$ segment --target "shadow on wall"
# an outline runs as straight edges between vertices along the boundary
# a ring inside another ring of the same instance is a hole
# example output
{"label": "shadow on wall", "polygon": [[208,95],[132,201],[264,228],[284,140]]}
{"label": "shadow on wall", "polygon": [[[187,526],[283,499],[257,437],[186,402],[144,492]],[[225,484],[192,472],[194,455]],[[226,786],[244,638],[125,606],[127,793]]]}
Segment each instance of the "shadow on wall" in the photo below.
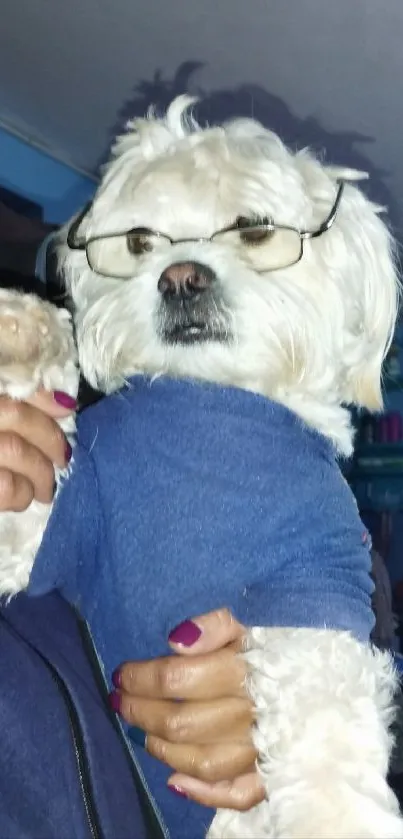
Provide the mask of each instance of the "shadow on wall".
{"label": "shadow on wall", "polygon": [[[365,147],[375,142],[374,138],[351,131],[329,131],[314,117],[301,118],[295,115],[281,98],[272,94],[257,84],[244,84],[233,90],[206,91],[193,83],[194,74],[203,67],[205,63],[198,61],[188,61],[181,64],[172,79],[165,79],[161,70],[157,70],[150,81],[144,80],[135,85],[132,97],[124,103],[111,130],[111,140],[122,131],[128,120],[136,116],[143,116],[152,104],[162,114],[174,97],[186,93],[198,96],[200,100],[193,111],[201,124],[222,122],[235,117],[253,117],[277,133],[290,148],[300,148],[308,146],[329,163],[344,165],[370,173],[370,181],[364,188],[371,199],[388,209],[388,216],[392,227],[398,223],[397,208],[384,179],[388,174],[387,170],[377,168],[365,154]],[[100,164],[108,158],[106,153]]]}

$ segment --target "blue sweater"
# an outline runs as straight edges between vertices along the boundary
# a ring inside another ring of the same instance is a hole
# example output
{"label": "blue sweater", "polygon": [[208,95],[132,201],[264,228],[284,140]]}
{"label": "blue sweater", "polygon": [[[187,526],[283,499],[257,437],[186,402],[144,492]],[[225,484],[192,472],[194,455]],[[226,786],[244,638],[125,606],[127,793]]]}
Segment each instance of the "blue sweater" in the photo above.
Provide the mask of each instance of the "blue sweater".
{"label": "blue sweater", "polygon": [[[171,629],[186,618],[227,605],[245,625],[325,627],[351,631],[357,638],[367,643],[374,623],[371,608],[370,554],[354,499],[339,469],[332,445],[284,407],[265,398],[233,388],[182,381],[134,377],[125,389],[88,409],[78,418],[78,439],[71,476],[59,494],[31,577],[30,592],[38,596],[56,587],[77,606],[88,621],[108,679],[116,666],[126,659],[143,659],[168,654],[167,638]],[[138,748],[137,756],[173,839],[202,839],[214,812],[176,797],[164,787],[170,771]]]}

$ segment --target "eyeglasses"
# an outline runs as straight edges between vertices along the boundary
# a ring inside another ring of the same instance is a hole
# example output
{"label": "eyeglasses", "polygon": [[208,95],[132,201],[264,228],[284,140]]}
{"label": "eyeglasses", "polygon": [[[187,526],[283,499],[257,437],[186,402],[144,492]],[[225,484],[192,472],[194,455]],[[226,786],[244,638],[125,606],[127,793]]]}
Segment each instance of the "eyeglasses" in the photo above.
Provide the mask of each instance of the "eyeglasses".
{"label": "eyeglasses", "polygon": [[246,218],[238,218],[235,224],[215,232],[211,237],[173,239],[167,235],[147,228],[136,228],[122,232],[94,236],[88,239],[80,239],[77,235],[79,228],[91,205],[87,205],[70,227],[67,238],[68,247],[72,250],[85,251],[88,263],[92,271],[102,276],[119,279],[131,279],[136,273],[142,258],[148,254],[161,251],[168,246],[190,243],[220,243],[238,250],[240,255],[249,259],[255,271],[262,273],[290,267],[302,259],[305,240],[317,238],[330,229],[337,215],[344,188],[344,182],[339,182],[335,201],[328,216],[316,230],[304,231],[292,227],[274,224],[270,220],[258,223]]}

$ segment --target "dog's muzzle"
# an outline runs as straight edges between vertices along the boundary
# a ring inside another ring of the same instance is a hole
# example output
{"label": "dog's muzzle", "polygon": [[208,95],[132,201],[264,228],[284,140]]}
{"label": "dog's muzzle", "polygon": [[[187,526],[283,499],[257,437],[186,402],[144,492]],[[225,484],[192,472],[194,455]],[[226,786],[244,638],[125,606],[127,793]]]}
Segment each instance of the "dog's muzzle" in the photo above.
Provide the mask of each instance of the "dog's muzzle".
{"label": "dog's muzzle", "polygon": [[223,329],[222,316],[220,319],[220,299],[216,292],[217,278],[213,270],[206,265],[196,262],[183,262],[171,264],[163,271],[158,281],[157,287],[161,296],[160,319],[160,325],[163,339],[168,343],[180,343],[185,344],[215,340],[223,341],[228,339],[227,330]]}

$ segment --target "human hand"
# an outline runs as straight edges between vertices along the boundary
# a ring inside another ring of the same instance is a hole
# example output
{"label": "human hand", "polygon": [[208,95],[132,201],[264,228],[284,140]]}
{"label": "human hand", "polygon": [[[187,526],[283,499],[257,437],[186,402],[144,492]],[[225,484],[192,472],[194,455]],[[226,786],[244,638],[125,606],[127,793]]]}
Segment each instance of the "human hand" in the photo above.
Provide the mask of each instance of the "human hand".
{"label": "human hand", "polygon": [[225,608],[183,623],[170,634],[169,643],[177,655],[141,662],[126,662],[114,675],[115,690],[111,695],[111,705],[135,730],[132,737],[146,746],[148,752],[175,770],[168,783],[173,791],[209,807],[247,810],[264,799],[264,792],[255,766],[256,752],[251,740],[251,727],[253,723],[253,707],[244,689],[246,669],[239,655],[245,630]]}
{"label": "human hand", "polygon": [[42,390],[25,402],[16,401],[6,396],[0,396],[0,512],[12,511],[19,512],[25,510],[34,499],[43,503],[50,503],[53,497],[55,480],[54,465],[64,469],[71,456],[71,449],[63,433],[56,420],[63,418],[72,413],[76,406],[74,400],[66,394],[58,392],[50,393]]}

